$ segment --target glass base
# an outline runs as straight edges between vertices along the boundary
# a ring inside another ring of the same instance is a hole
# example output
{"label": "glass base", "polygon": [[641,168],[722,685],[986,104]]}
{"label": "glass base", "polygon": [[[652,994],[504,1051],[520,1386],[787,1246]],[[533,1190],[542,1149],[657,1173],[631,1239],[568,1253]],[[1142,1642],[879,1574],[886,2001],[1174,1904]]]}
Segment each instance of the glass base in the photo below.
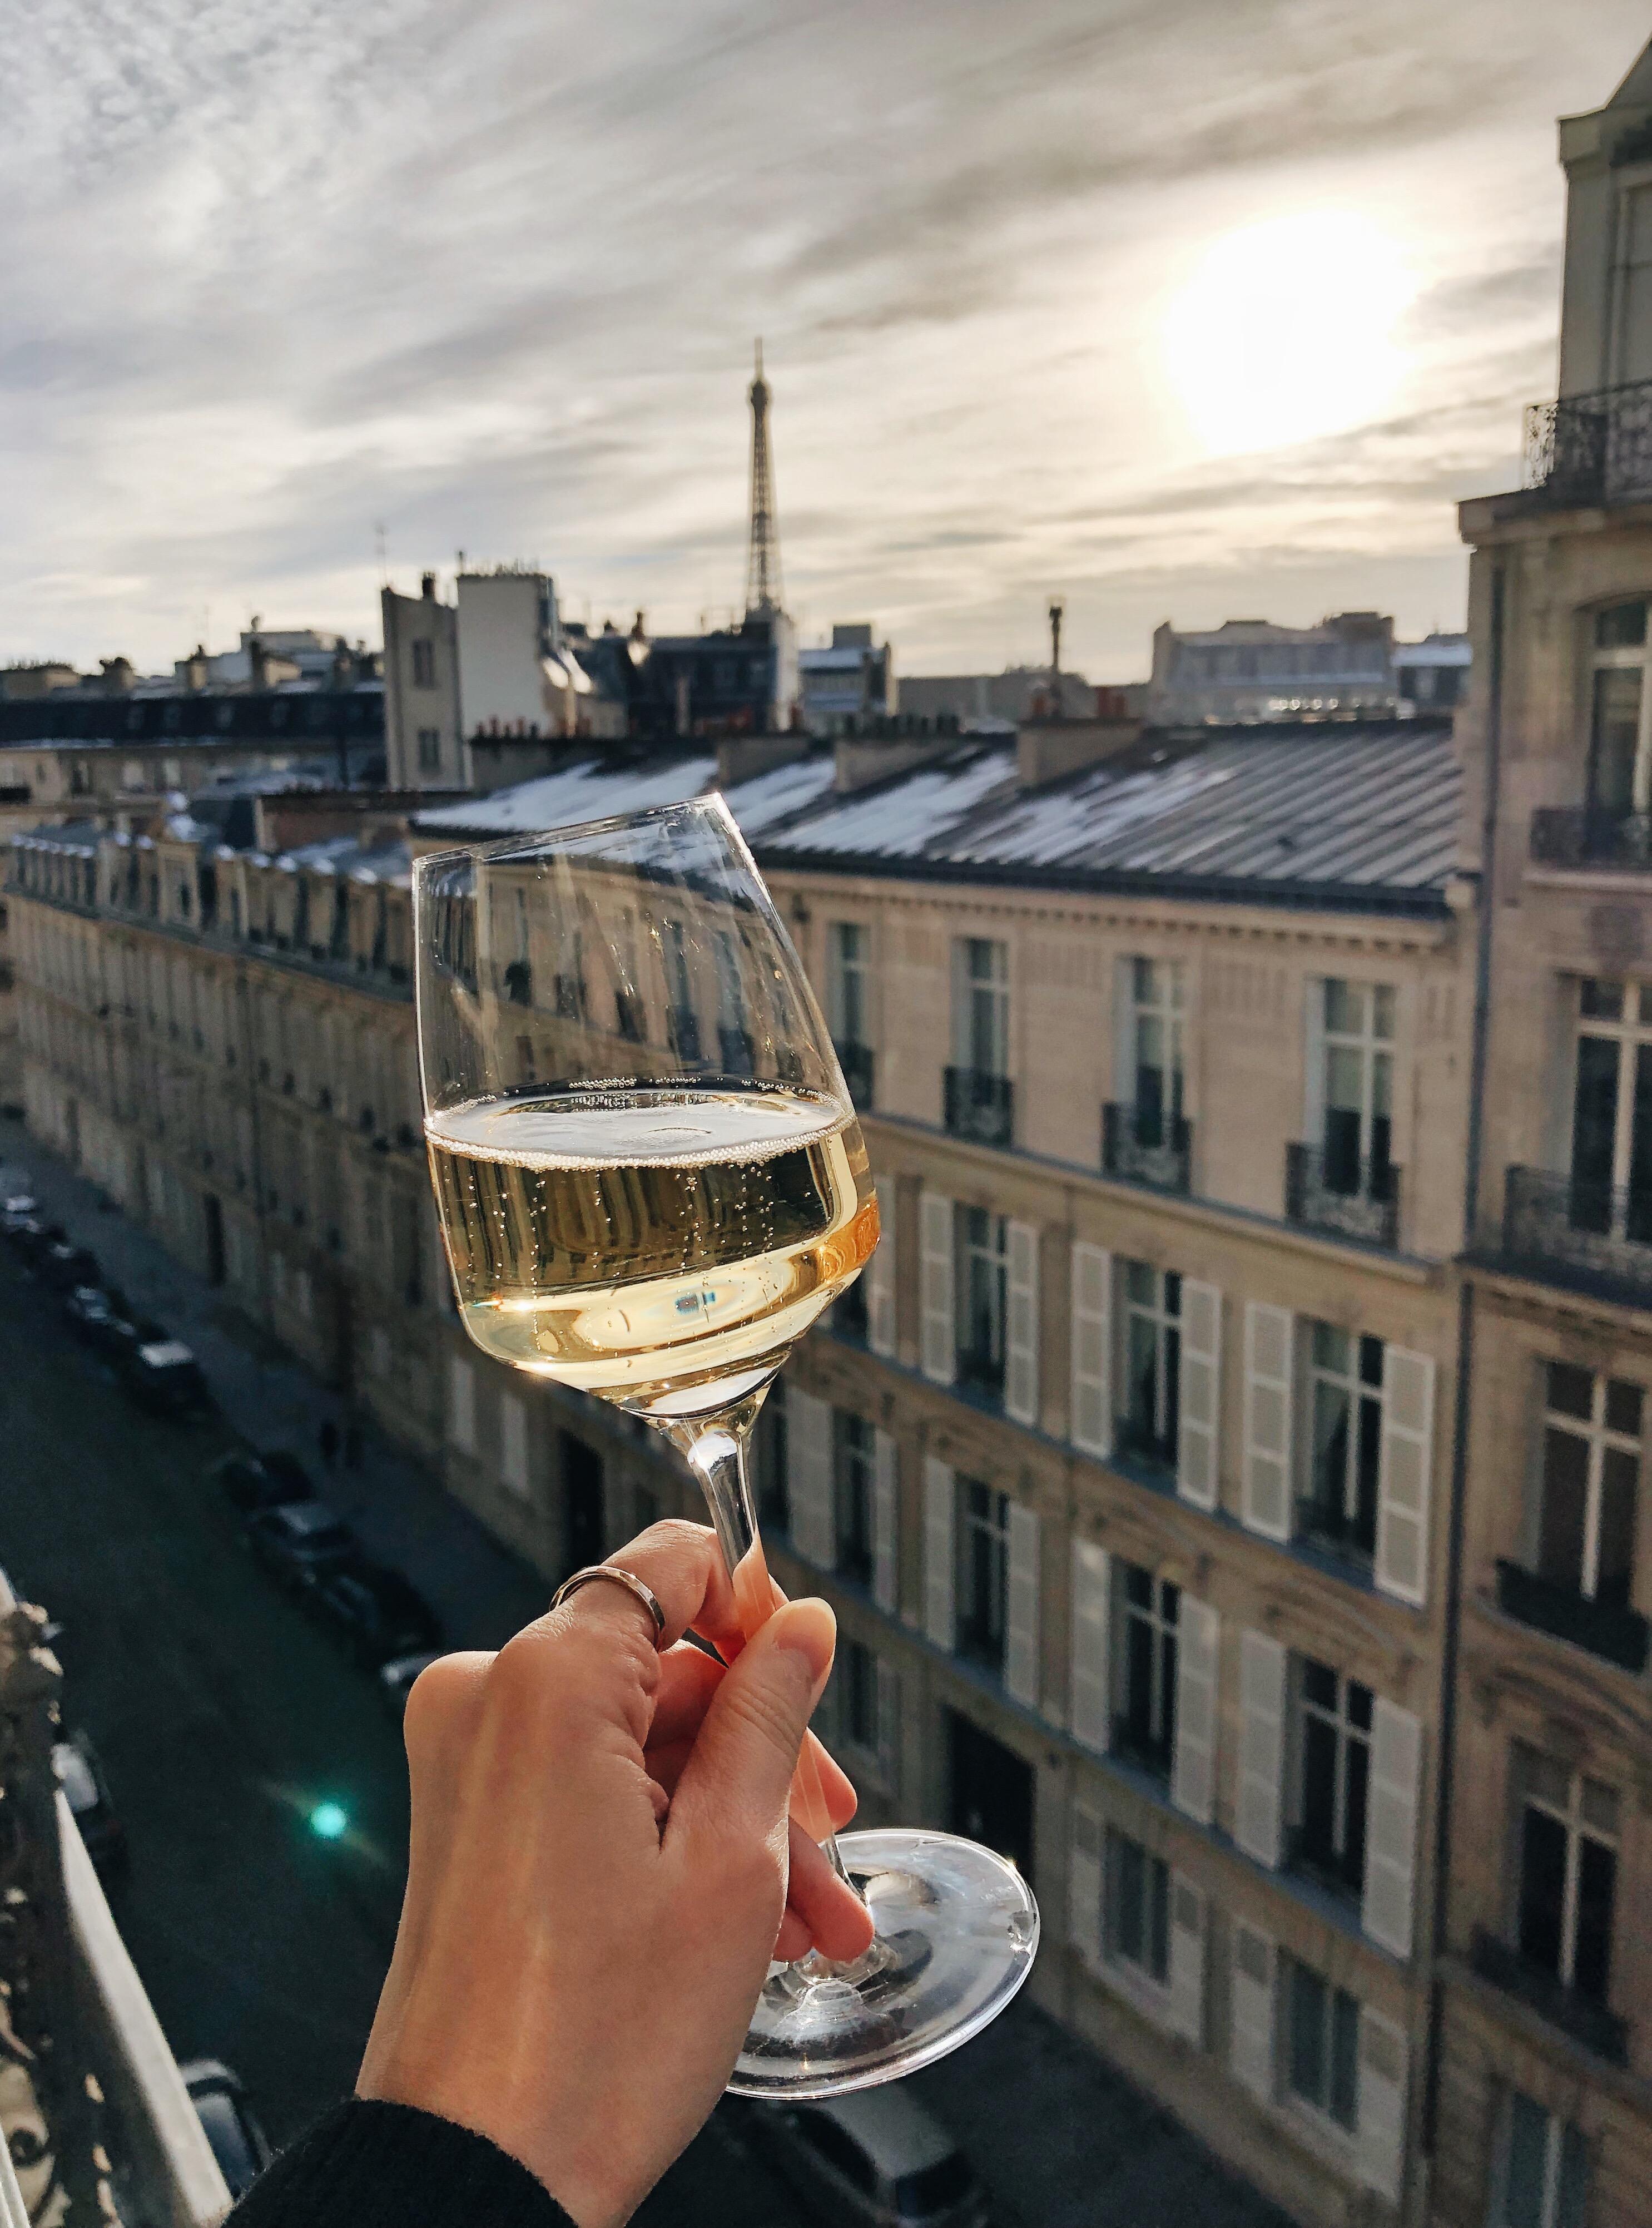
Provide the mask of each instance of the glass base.
{"label": "glass base", "polygon": [[954,1836],[912,1829],[882,1829],[846,1834],[837,1843],[844,1865],[871,1910],[878,1937],[861,1959],[841,1967],[815,1955],[772,1969],[727,2090],[743,2097],[797,2100],[829,2097],[893,2080],[939,2058],[971,2039],[1013,1999],[1031,1969],[1041,1930],[1037,1905],[1027,1883],[1009,1863],[980,1846]]}

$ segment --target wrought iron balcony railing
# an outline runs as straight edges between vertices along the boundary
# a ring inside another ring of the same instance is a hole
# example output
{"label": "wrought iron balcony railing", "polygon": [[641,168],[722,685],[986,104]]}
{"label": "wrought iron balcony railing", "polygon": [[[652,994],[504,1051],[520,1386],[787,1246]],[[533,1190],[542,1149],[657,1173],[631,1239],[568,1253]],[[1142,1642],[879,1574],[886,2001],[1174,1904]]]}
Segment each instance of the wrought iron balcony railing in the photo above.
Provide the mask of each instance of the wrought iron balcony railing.
{"label": "wrought iron balcony railing", "polygon": [[1102,1107],[1102,1166],[1106,1174],[1168,1192],[1187,1194],[1190,1186],[1191,1125],[1183,1118],[1149,1120],[1137,1106],[1109,1102]]}
{"label": "wrought iron balcony railing", "polygon": [[1527,491],[1556,506],[1616,504],[1652,499],[1652,381],[1644,381],[1528,406],[1525,424],[1525,484]]}
{"label": "wrought iron balcony railing", "polygon": [[1292,1143],[1286,1146],[1285,1213],[1287,1220],[1329,1234],[1392,1250],[1398,1245],[1401,1171],[1390,1162],[1368,1160],[1348,1161],[1304,1143]]}
{"label": "wrought iron balcony railing", "polygon": [[1008,1078],[964,1067],[948,1066],[944,1072],[944,1125],[949,1133],[990,1145],[1009,1145],[1013,1134],[1013,1085]]}
{"label": "wrought iron balcony railing", "polygon": [[1507,1173],[1502,1248],[1509,1260],[1533,1273],[1638,1305],[1652,1305],[1652,1191],[1588,1182],[1546,1171],[1511,1165]]}
{"label": "wrought iron balcony railing", "polygon": [[1631,1608],[1604,1605],[1508,1559],[1497,1563],[1497,1597],[1499,1608],[1521,1622],[1582,1649],[1633,1674],[1643,1672],[1649,1658],[1649,1619]]}
{"label": "wrought iron balcony railing", "polygon": [[1470,1961],[1476,1974],[1529,2006],[1550,2023],[1604,2060],[1622,2066],[1627,2058],[1627,2026],[1625,2020],[1596,2001],[1564,1985],[1553,1975],[1525,1957],[1519,1950],[1482,1928],[1474,1930]]}
{"label": "wrought iron balcony railing", "polygon": [[842,1041],[836,1044],[836,1054],[855,1107],[859,1111],[870,1111],[874,1102],[874,1058],[871,1047],[857,1041]]}
{"label": "wrought iron balcony railing", "polygon": [[1540,809],[1533,814],[1529,855],[1534,864],[1574,868],[1616,869],[1634,872],[1652,872],[1652,813],[1617,814],[1589,807]]}

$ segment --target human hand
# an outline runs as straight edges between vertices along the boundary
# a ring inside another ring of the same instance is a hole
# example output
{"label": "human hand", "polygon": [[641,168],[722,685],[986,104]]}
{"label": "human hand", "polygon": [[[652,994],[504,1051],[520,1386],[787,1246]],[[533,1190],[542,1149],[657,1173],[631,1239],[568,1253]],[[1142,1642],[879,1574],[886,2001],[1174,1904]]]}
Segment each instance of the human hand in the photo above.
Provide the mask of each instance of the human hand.
{"label": "human hand", "polygon": [[[658,1652],[644,1608],[618,1586],[590,1584],[496,1654],[447,1656],[428,1668],[410,1693],[406,1726],[413,1801],[409,1874],[398,1940],[357,2085],[359,2095],[418,2106],[486,2135],[533,2171],[582,2228],[617,2228],[698,2129],[726,2086],[772,1956],[857,1956],[872,1937],[869,1916],[806,1835],[787,1823],[788,1789],[804,1728],[829,1671],[836,1627],[825,1603],[788,1604],[745,1642],[721,1557],[709,1529],[676,1521],[653,1527],[611,1559],[647,1581],[666,1612]],[[853,1789],[822,1751],[822,1779],[835,1827],[854,1815]],[[688,1626],[735,1660],[726,1668],[681,1639]]]}

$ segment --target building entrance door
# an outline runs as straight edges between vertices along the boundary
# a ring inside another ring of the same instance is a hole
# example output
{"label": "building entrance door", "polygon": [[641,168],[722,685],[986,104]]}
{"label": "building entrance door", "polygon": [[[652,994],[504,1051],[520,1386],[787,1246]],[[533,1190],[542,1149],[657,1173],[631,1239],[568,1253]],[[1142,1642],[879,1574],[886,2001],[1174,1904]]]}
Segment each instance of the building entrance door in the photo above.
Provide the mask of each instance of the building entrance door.
{"label": "building entrance door", "polygon": [[1034,1867],[1034,1775],[1030,1764],[964,1716],[949,1709],[945,1713],[949,1774],[948,1823],[951,1831],[976,1841],[1012,1860],[1025,1878],[1032,1879]]}

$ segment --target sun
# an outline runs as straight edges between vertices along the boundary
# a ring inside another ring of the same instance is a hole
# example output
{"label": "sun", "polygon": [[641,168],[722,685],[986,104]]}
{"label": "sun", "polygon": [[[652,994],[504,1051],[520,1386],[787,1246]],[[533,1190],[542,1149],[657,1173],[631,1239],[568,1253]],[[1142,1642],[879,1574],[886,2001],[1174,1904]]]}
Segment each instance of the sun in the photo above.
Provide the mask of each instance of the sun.
{"label": "sun", "polygon": [[1355,211],[1323,209],[1277,217],[1228,233],[1210,244],[1168,309],[1162,334],[1167,369],[1194,432],[1208,453],[1226,454],[1277,448],[1341,432],[1369,420],[1390,404],[1407,366],[1394,330],[1416,290],[1399,246],[1376,221]]}

